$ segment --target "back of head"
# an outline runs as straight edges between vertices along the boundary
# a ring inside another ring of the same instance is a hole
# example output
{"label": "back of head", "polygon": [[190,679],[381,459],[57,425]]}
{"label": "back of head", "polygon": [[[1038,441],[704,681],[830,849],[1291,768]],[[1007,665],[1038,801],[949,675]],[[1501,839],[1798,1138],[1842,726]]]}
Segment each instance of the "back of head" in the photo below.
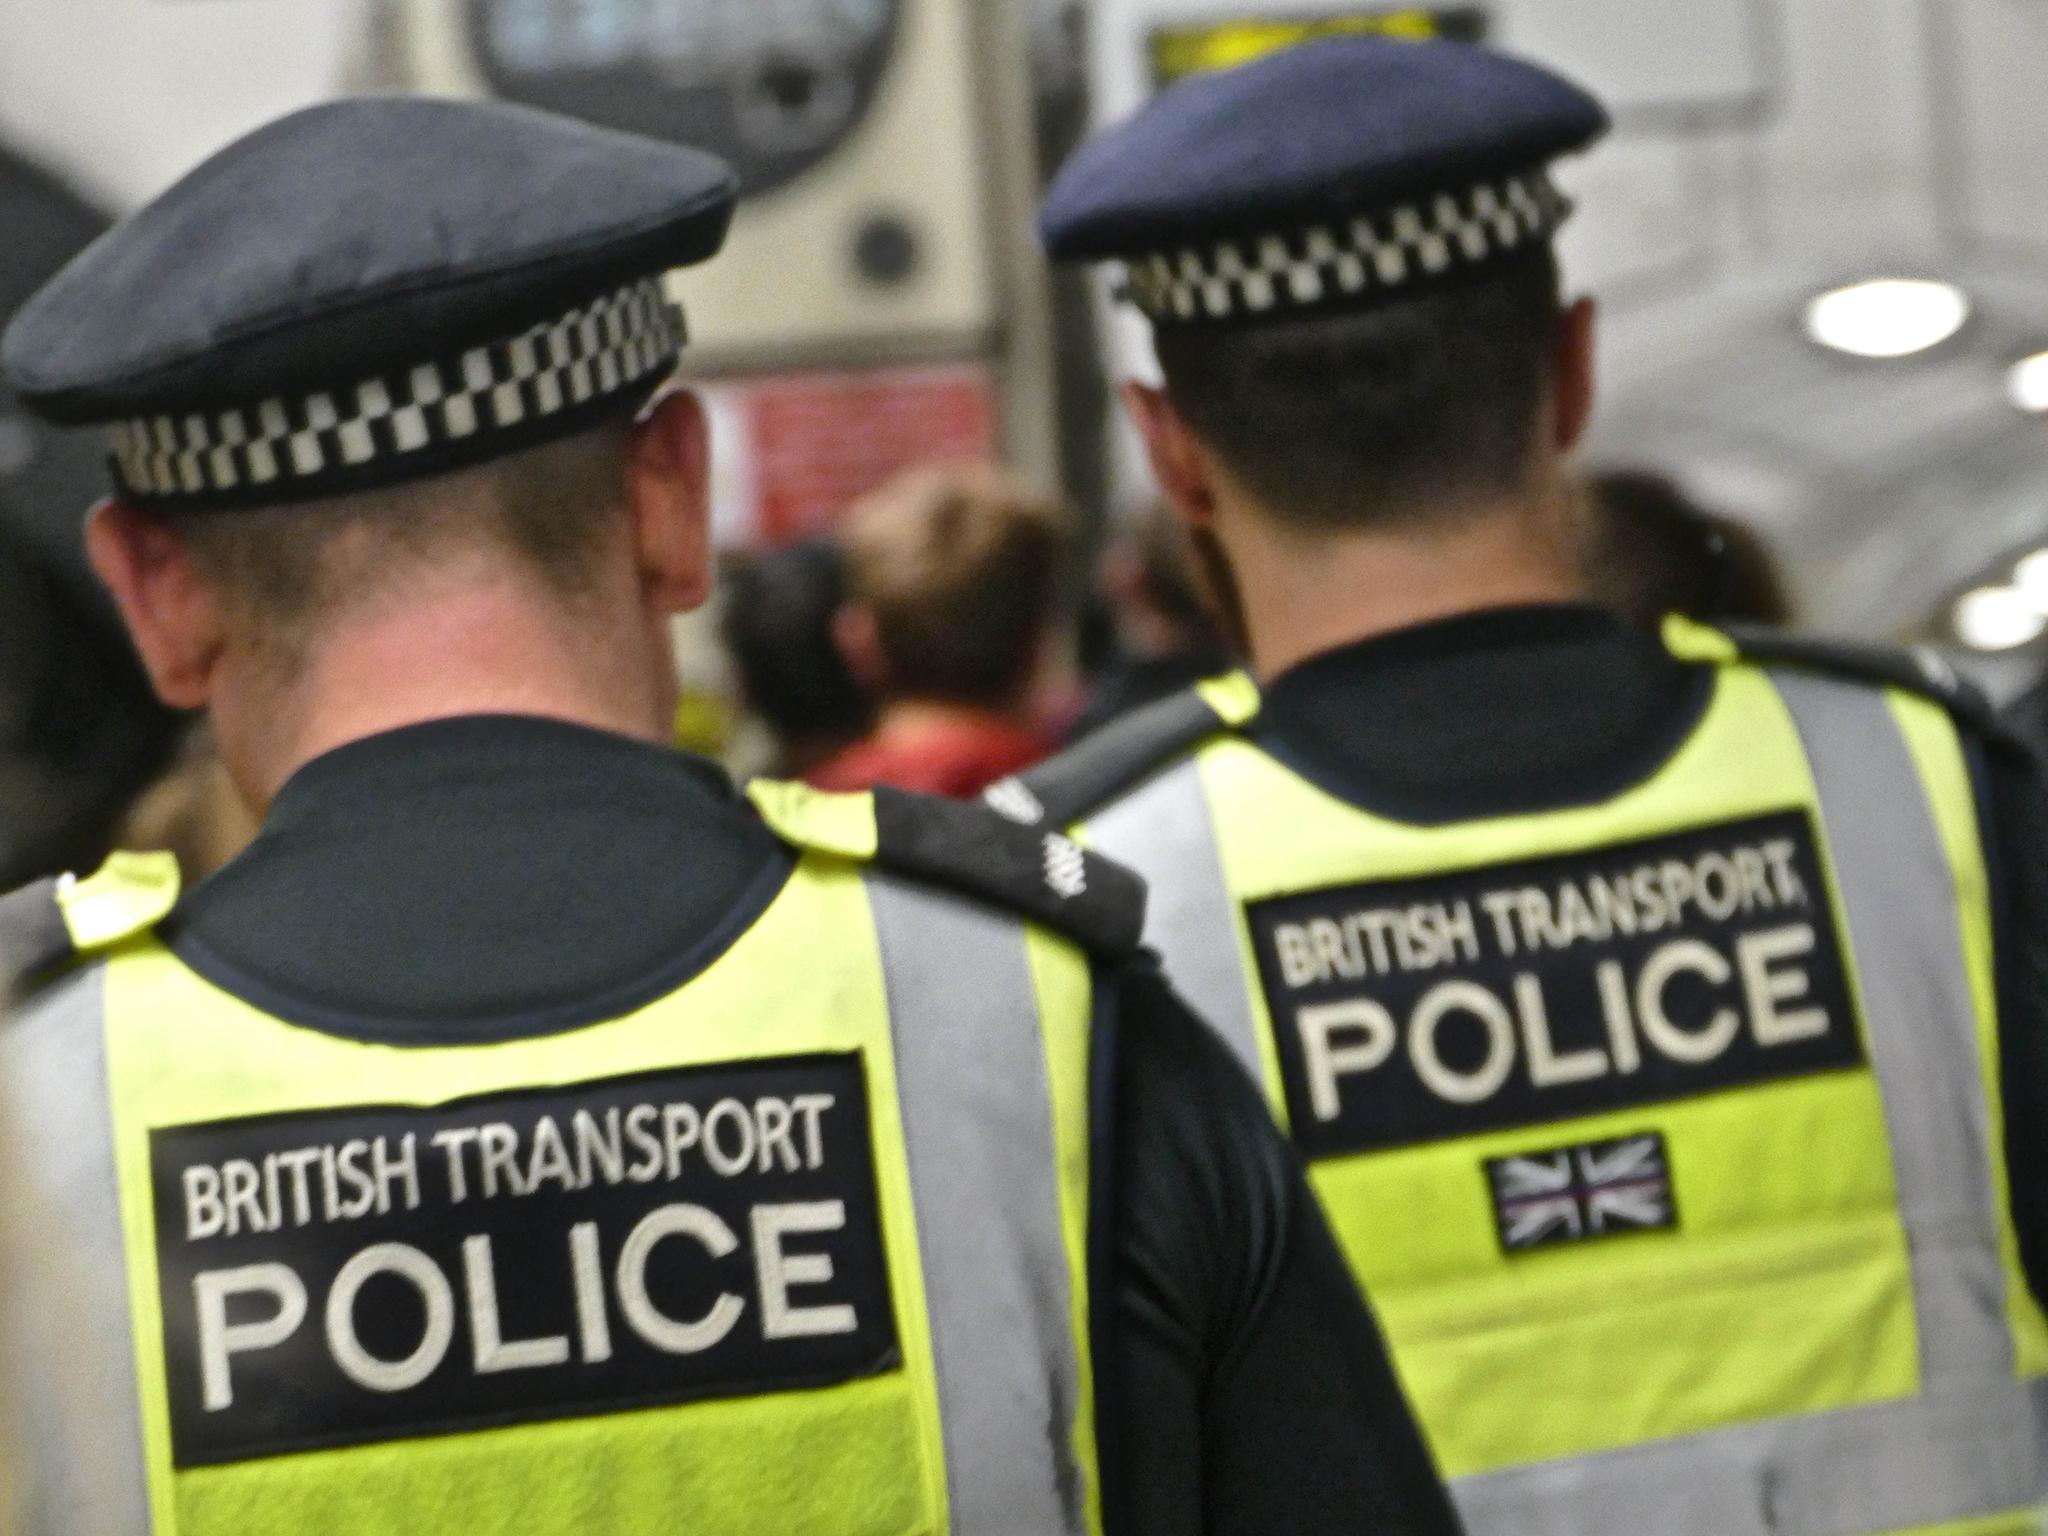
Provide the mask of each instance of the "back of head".
{"label": "back of head", "polygon": [[847,595],[843,552],[830,543],[817,540],[762,554],[728,558],[723,574],[724,598],[720,619],[722,637],[736,667],[747,706],[780,738],[786,752],[799,743],[850,743],[867,732],[873,707],[849,669],[834,639],[834,623]]}
{"label": "back of head", "polygon": [[[1548,70],[1484,47],[1352,35],[1319,41],[1181,82],[1080,150],[1054,179],[1041,220],[1044,242],[1055,259],[1120,263],[1126,297],[1152,325],[1173,419],[1145,425],[1154,447],[1184,424],[1237,485],[1277,520],[1319,532],[1397,524],[1439,510],[1503,500],[1538,477],[1545,401],[1567,351],[1575,374],[1587,329],[1564,331],[1553,239],[1572,209],[1549,175],[1553,163],[1594,143],[1608,127],[1607,113],[1587,92]],[[1577,432],[1587,376],[1559,382],[1560,440]]]}
{"label": "back of head", "polygon": [[1067,509],[993,466],[957,465],[913,470],[857,504],[848,513],[843,533],[850,601],[871,616],[891,695],[997,708],[1010,704],[1030,680],[1062,601],[1062,582],[1072,534]]}
{"label": "back of head", "polygon": [[[5,379],[44,420],[105,428],[116,498],[91,519],[87,542],[164,700],[211,711],[239,781],[263,792],[306,751],[448,712],[546,712],[642,734],[664,730],[675,685],[663,620],[702,599],[707,583],[705,431],[694,401],[660,396],[687,339],[665,275],[717,253],[737,198],[737,179],[722,162],[694,150],[504,104],[394,97],[327,102],[269,123],[220,151],[81,253],[30,300],[0,339]],[[328,635],[326,687],[275,688]],[[596,655],[590,617],[616,652]],[[336,631],[342,614],[379,622]]]}
{"label": "back of head", "polygon": [[1263,507],[1290,522],[1318,530],[1401,525],[1425,508],[1495,500],[1521,489],[1530,471],[1561,318],[1557,263],[1547,247],[1400,301],[1337,315],[1318,314],[1251,325],[1161,329],[1156,344],[1168,394],[1179,413]]}
{"label": "back of head", "polygon": [[358,613],[401,605],[436,585],[456,581],[519,585],[566,613],[587,607],[599,593],[607,557],[624,553],[628,426],[615,420],[571,438],[450,474],[325,500],[280,507],[180,512],[169,516],[244,633],[260,641],[281,661],[295,664],[325,624]]}

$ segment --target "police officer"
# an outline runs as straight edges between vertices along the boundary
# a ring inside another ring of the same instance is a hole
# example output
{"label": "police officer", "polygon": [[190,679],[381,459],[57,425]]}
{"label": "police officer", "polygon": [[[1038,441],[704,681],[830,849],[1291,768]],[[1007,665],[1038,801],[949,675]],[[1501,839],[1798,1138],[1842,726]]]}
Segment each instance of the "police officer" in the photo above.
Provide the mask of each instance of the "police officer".
{"label": "police officer", "polygon": [[1186,521],[1225,552],[1247,622],[1253,671],[1156,708],[989,800],[1022,822],[1069,823],[1152,882],[1148,939],[1268,1091],[1386,1328],[1397,1366],[1463,1514],[1475,1532],[1857,1533],[1930,1528],[2017,1532],[2043,1490],[2048,1222],[2039,1175],[2043,1101],[2040,829],[2027,770],[1953,680],[1900,659],[1668,625],[1660,643],[1581,603],[1567,460],[1592,401],[1591,309],[1562,303],[1552,238],[1568,211],[1548,169],[1602,133],[1602,108],[1555,75],[1474,47],[1334,40],[1176,88],[1076,156],[1051,190],[1043,234],[1056,257],[1117,262],[1155,333],[1165,386],[1126,388],[1160,482]]}
{"label": "police officer", "polygon": [[660,274],[716,252],[735,198],[728,169],[694,152],[496,106],[388,99],[337,103],[279,121],[225,151],[86,253],[29,305],[4,342],[8,378],[45,416],[110,428],[117,498],[92,514],[87,541],[161,694],[209,713],[240,789],[268,815],[254,848],[195,891],[152,856],[14,898],[5,926],[42,981],[0,1036],[0,1383],[14,1520],[26,1533],[479,1531],[1448,1532],[1453,1516],[1292,1156],[1225,1055],[1134,957],[1142,910],[1128,874],[977,809],[763,787],[751,812],[710,767],[659,748],[677,699],[667,621],[707,591],[706,422],[690,395],[664,389],[684,339]]}

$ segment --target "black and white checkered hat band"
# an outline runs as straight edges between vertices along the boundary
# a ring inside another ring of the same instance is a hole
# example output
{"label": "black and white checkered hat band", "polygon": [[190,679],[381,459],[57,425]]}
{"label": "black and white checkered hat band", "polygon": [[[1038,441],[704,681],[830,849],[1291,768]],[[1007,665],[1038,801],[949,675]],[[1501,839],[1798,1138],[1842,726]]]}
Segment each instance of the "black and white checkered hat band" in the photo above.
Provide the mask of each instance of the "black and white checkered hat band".
{"label": "black and white checkered hat band", "polygon": [[249,408],[128,420],[112,427],[112,470],[123,492],[149,500],[292,497],[363,479],[380,468],[398,471],[398,460],[436,461],[500,436],[539,437],[550,420],[651,383],[672,368],[684,345],[684,321],[657,277],[642,280],[502,341],[363,381],[350,389],[271,399]]}
{"label": "black and white checkered hat band", "polygon": [[1366,299],[1457,270],[1480,266],[1549,239],[1570,215],[1571,203],[1540,170],[1395,207],[1341,224],[1316,224],[1286,232],[1133,259],[1127,265],[1127,293],[1132,302],[1157,324],[1190,324],[1277,315]]}

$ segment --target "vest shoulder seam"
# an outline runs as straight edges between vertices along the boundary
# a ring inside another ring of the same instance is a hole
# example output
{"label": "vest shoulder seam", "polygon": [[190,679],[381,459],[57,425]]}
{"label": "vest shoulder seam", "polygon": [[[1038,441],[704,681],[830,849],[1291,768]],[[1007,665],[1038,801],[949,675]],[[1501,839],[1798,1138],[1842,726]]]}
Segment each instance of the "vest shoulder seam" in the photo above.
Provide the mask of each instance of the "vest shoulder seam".
{"label": "vest shoulder seam", "polygon": [[1929,648],[1883,645],[1790,635],[1733,627],[1726,632],[1737,647],[1739,662],[1766,667],[1787,667],[1908,694],[1933,703],[1976,733],[2004,743],[2012,738],[1988,697]]}
{"label": "vest shoulder seam", "polygon": [[254,975],[231,958],[221,955],[175,913],[157,939],[177,961],[204,981],[283,1024],[339,1039],[405,1049],[444,1049],[453,1046],[493,1046],[564,1035],[633,1015],[680,991],[718,964],[765,915],[797,874],[798,860],[787,852],[771,861],[724,919],[662,965],[624,979],[602,996],[545,1002],[455,1020],[380,1013],[350,1003],[304,996],[288,985]]}
{"label": "vest shoulder seam", "polygon": [[1133,788],[1160,769],[1188,754],[1210,737],[1235,729],[1199,691],[1192,689],[1145,707],[1100,729],[1047,762],[993,786],[982,797],[996,811],[1026,826],[1072,827]]}

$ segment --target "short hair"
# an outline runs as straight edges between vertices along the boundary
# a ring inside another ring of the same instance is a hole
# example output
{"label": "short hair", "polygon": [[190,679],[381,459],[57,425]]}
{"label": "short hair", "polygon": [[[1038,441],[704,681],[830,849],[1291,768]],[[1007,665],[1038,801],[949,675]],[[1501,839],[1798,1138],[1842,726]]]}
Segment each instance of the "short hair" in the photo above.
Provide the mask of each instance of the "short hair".
{"label": "short hair", "polygon": [[171,514],[203,572],[236,611],[280,645],[296,643],[328,616],[457,554],[481,552],[514,563],[567,603],[586,598],[595,586],[603,555],[625,516],[625,474],[630,428],[621,420],[587,432],[473,469],[326,501],[249,510],[209,510]]}
{"label": "short hair", "polygon": [[1562,307],[1556,255],[1546,246],[1501,265],[1443,282],[1415,296],[1358,311],[1214,326],[1162,327],[1155,340],[1169,399],[1199,437],[1271,513],[1299,526],[1331,531],[1360,526],[1393,526],[1422,517],[1449,496],[1512,492],[1525,481],[1549,379]]}
{"label": "short hair", "polygon": [[1612,470],[1594,474],[1587,483],[1592,505],[1588,566],[1595,598],[1641,627],[1654,628],[1671,613],[1708,623],[1741,623],[1778,627],[1793,624],[1797,612],[1778,562],[1767,542],[1745,523],[1709,510],[1664,475],[1638,470]]}
{"label": "short hair", "polygon": [[847,597],[844,555],[834,544],[819,539],[764,553],[733,555],[724,562],[720,629],[748,707],[786,744],[807,739],[835,738],[850,742],[864,735],[872,722],[872,705],[846,663],[834,636],[834,622]]}
{"label": "short hair", "polygon": [[850,600],[872,613],[892,694],[983,706],[1006,705],[1026,682],[1062,603],[1071,520],[1066,508],[993,466],[956,465],[912,470],[851,507],[844,526]]}

